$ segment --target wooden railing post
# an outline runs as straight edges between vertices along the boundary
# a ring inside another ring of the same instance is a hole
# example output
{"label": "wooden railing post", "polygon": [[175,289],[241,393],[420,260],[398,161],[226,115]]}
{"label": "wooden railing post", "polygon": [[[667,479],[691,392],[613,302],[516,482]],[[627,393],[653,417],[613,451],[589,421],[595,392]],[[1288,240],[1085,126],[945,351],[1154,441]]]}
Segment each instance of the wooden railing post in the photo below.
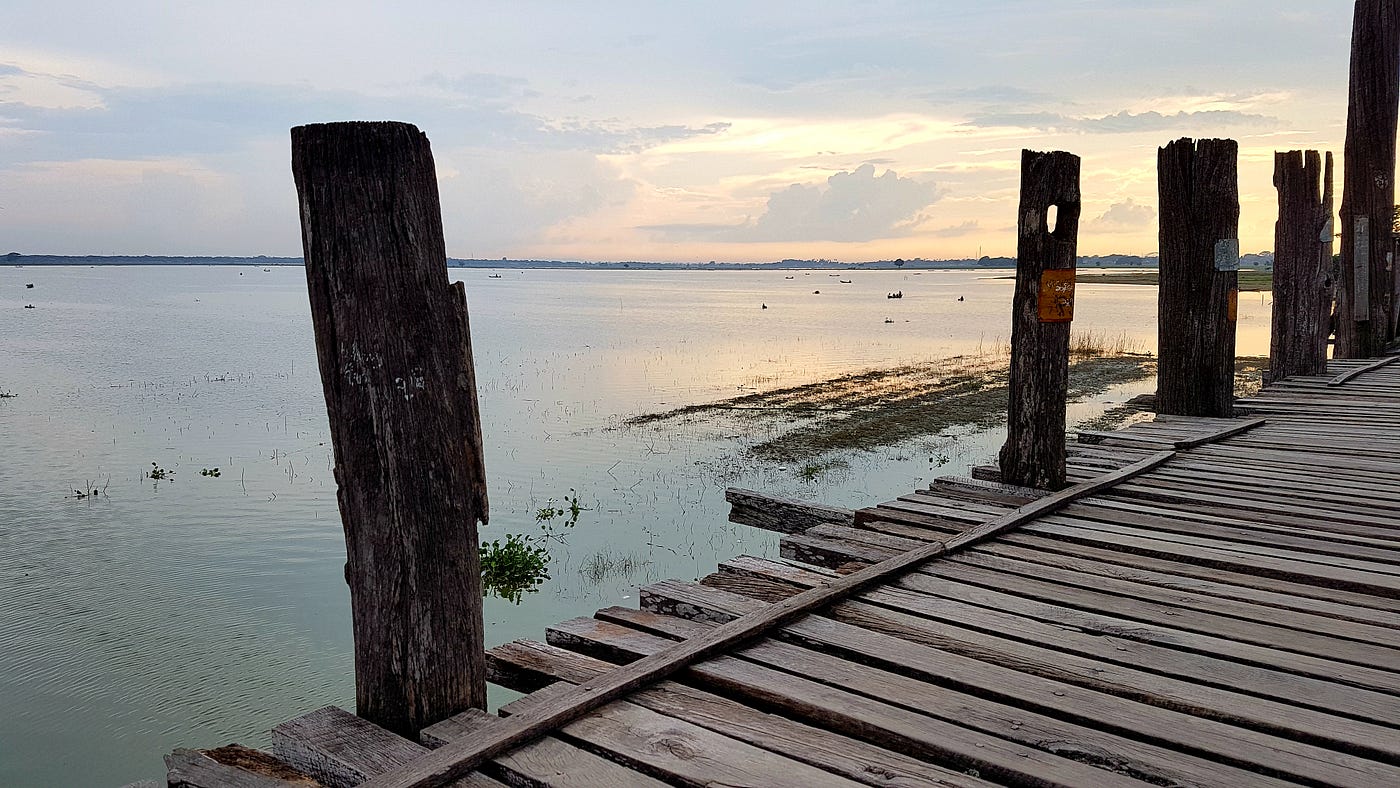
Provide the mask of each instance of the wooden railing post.
{"label": "wooden railing post", "polygon": [[1230,139],[1180,139],[1170,143],[1158,152],[1159,196],[1159,359],[1157,413],[1217,417],[1232,416],[1239,246],[1238,227],[1237,143]]}
{"label": "wooden railing post", "polygon": [[[1018,230],[1017,269],[1013,306],[1007,437],[999,456],[1003,483],[1054,490],[1065,486],[1065,438],[1069,340],[1073,308],[1080,203],[1080,158],[1067,152],[1036,152],[1023,149]],[[1052,207],[1055,213],[1053,227],[1048,223]]]}
{"label": "wooden railing post", "polygon": [[1279,211],[1275,229],[1272,326],[1268,383],[1293,375],[1320,375],[1326,371],[1331,296],[1330,259],[1323,260],[1324,249],[1330,249],[1331,223],[1328,219],[1320,191],[1323,161],[1316,150],[1275,153],[1274,183],[1277,189]]}
{"label": "wooden railing post", "polygon": [[1337,315],[1335,356],[1341,358],[1366,358],[1380,355],[1394,334],[1392,300],[1395,285],[1391,231],[1395,191],[1394,180],[1396,157],[1397,103],[1400,99],[1400,0],[1357,0],[1354,9],[1342,201],[1340,209],[1341,233],[1341,268]]}
{"label": "wooden railing post", "polygon": [[358,715],[411,739],[425,726],[486,702],[478,523],[488,520],[481,437],[464,289],[449,284],[435,168],[427,137],[407,123],[355,123],[313,124],[292,129],[292,164],[300,204],[303,248],[316,343],[333,444],[338,498],[346,538],[354,633]]}

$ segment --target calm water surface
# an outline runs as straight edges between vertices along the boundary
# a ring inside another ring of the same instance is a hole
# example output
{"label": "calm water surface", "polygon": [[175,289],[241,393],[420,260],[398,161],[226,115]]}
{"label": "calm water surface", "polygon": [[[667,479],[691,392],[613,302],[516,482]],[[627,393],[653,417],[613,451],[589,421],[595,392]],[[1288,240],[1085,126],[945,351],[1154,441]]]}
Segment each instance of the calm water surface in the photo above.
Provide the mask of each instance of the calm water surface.
{"label": "calm water surface", "polygon": [[[301,268],[232,267],[0,268],[0,391],[16,394],[0,405],[0,785],[115,785],[164,775],[160,756],[175,747],[265,743],[270,726],[331,702],[353,709],[351,633],[327,427]],[[626,427],[629,416],[877,367],[967,353],[1007,339],[1011,283],[984,272],[854,272],[837,277],[818,272],[503,271],[499,280],[481,271],[451,271],[468,286],[493,519],[483,537],[533,530],[536,510],[573,489],[587,508],[566,545],[557,547],[552,581],[518,605],[487,599],[487,645],[541,635],[546,625],[612,604],[634,604],[637,586],[663,577],[699,578],[733,554],[775,554],[773,536],[727,523],[722,489],[730,484],[849,506],[887,499],[938,476],[988,460],[1003,438],[996,430],[940,441],[932,452],[928,440],[850,456],[845,468],[807,480],[794,468],[746,461],[741,450],[754,436],[703,423]],[[1075,329],[1130,337],[1155,351],[1155,287],[1080,286]],[[1240,309],[1240,353],[1267,353],[1268,297],[1244,293]],[[1118,388],[1096,402],[1072,406],[1070,423],[1154,386],[1149,382]],[[106,492],[80,499],[72,491],[95,487]],[[152,462],[171,475],[151,481]]]}

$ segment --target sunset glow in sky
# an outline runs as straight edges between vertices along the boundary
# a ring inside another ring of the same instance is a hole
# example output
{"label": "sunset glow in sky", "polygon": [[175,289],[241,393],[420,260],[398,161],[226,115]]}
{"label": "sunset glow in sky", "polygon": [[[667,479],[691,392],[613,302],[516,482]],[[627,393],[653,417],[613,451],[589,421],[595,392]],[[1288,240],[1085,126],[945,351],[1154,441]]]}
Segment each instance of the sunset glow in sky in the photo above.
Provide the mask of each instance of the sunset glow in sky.
{"label": "sunset glow in sky", "polygon": [[1014,254],[1019,151],[1065,149],[1083,157],[1081,254],[1156,251],[1156,148],[1177,137],[1230,137],[1240,141],[1241,239],[1244,252],[1273,248],[1273,151],[1314,147],[1340,154],[1344,133],[1352,3],[1290,0],[1133,0],[841,2],[399,2],[69,2],[12,1],[0,30],[0,248],[29,254],[300,254],[287,129],[306,122],[387,118],[415,123],[430,136],[437,162],[450,256],[612,260],[714,260],[943,258]]}

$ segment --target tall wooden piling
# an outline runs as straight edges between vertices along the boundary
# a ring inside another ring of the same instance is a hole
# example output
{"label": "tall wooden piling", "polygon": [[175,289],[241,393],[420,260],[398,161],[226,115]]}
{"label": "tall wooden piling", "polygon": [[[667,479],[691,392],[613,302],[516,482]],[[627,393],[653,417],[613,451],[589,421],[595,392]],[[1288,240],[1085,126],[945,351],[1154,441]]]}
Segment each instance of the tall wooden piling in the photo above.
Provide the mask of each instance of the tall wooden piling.
{"label": "tall wooden piling", "polygon": [[[1036,152],[1023,149],[1018,227],[1017,271],[1013,311],[1007,439],[999,454],[1003,482],[1052,490],[1065,485],[1065,430],[1070,326],[1073,315],[1077,233],[1080,211],[1080,158],[1067,152]],[[1055,214],[1053,227],[1048,223],[1052,208]]]}
{"label": "tall wooden piling", "polygon": [[1232,416],[1236,315],[1238,300],[1237,273],[1239,256],[1238,227],[1237,143],[1232,139],[1182,139],[1171,142],[1158,153],[1159,197],[1159,361],[1157,411],[1163,414],[1220,417]]}
{"label": "tall wooden piling", "polygon": [[1320,192],[1323,161],[1316,150],[1276,152],[1274,179],[1278,197],[1278,218],[1275,229],[1272,326],[1268,383],[1292,375],[1322,375],[1327,366],[1327,341],[1331,308],[1330,253],[1324,259],[1324,250],[1330,249],[1331,222]]}
{"label": "tall wooden piling", "polygon": [[360,716],[412,739],[422,727],[472,707],[483,708],[486,700],[477,522],[488,520],[481,436],[464,289],[449,284],[434,162],[426,136],[407,123],[356,123],[306,125],[292,129],[292,165],[299,197],[305,263],[320,368],[333,441],[338,498],[346,538],[355,645],[357,711]]}
{"label": "tall wooden piling", "polygon": [[1355,0],[1341,213],[1341,265],[1335,357],[1364,358],[1379,355],[1394,335],[1393,293],[1395,289],[1394,252],[1390,237],[1395,193],[1394,178],[1396,158],[1397,104],[1400,100],[1400,0]]}

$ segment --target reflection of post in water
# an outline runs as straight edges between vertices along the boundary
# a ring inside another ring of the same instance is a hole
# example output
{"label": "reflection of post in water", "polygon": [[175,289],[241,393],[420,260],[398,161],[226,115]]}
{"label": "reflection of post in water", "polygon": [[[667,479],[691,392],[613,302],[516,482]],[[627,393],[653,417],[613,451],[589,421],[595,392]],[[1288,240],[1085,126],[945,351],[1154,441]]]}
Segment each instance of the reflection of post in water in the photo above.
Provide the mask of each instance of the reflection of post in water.
{"label": "reflection of post in water", "polygon": [[428,140],[414,125],[387,122],[319,124],[292,129],[292,164],[300,202],[305,263],[319,362],[333,442],[339,504],[346,536],[354,634],[357,712],[361,717],[414,740],[421,728],[470,708],[484,708],[486,699],[478,522],[486,523],[487,507],[479,416],[464,289],[449,283],[435,169]]}
{"label": "reflection of post in water", "polygon": [[1007,440],[1000,453],[1002,482],[1054,490],[1065,485],[1065,432],[1070,324],[1073,316],[1074,281],[1077,252],[1077,230],[1080,211],[1079,157],[1065,152],[1040,153],[1027,150],[1022,153],[1016,286],[1014,295],[1009,390]]}

